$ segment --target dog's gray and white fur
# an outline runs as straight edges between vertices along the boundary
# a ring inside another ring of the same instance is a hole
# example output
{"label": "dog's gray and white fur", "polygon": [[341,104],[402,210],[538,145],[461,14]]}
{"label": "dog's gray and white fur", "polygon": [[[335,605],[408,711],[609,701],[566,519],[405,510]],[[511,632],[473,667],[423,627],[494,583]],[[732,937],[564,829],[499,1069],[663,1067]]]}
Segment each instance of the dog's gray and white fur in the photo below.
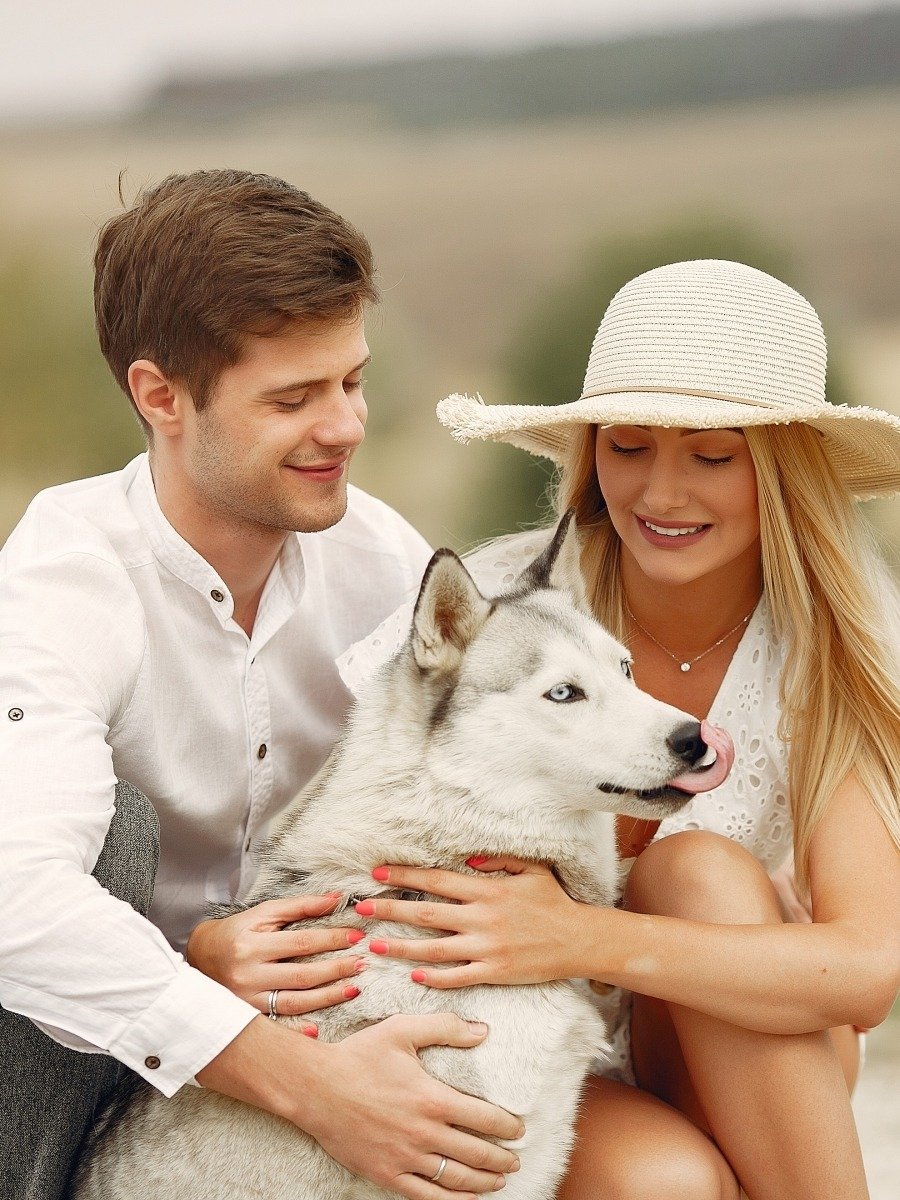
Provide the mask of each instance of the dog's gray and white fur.
{"label": "dog's gray and white fur", "polygon": [[[611,904],[618,893],[613,812],[658,819],[681,807],[689,797],[665,786],[677,773],[700,765],[705,749],[695,719],[638,691],[630,680],[629,653],[590,617],[580,576],[575,528],[567,515],[546,550],[522,573],[509,592],[492,600],[482,596],[456,555],[438,550],[423,580],[408,642],[365,688],[330,759],[284,814],[264,854],[260,875],[248,903],[290,894],[340,891],[345,898],[397,893],[373,880],[371,870],[383,862],[464,870],[473,852],[548,862],[571,897],[595,904]],[[506,1180],[508,1200],[545,1200],[553,1195],[569,1155],[579,1093],[592,1058],[604,1051],[604,1025],[584,986],[569,982],[437,990],[414,984],[404,961],[372,956],[358,999],[315,1015],[322,1040],[336,1041],[392,1014],[450,1012],[489,1024],[489,1036],[476,1049],[428,1048],[420,1056],[428,1072],[463,1092],[478,1095],[522,1117],[528,1132],[515,1146],[522,1168]],[[77,1176],[71,1200],[322,1200],[385,1200],[389,1193],[348,1173],[305,1134],[280,1119],[203,1089],[185,1087],[169,1100],[146,1088],[96,1138]],[[357,925],[373,936],[423,936],[421,930],[360,919],[346,906],[321,923]]]}

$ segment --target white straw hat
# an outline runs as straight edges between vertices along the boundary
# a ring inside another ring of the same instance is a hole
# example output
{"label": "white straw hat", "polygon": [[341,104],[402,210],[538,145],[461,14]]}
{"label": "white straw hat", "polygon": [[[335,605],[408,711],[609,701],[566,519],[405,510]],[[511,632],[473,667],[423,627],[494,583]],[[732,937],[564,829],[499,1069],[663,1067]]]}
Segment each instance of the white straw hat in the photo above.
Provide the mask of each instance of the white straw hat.
{"label": "white straw hat", "polygon": [[803,422],[819,429],[839,475],[859,499],[900,493],[900,419],[875,408],[830,404],[825,397],[826,343],[814,308],[793,289],[759,270],[728,261],[700,260],[672,264],[648,271],[623,286],[610,303],[595,337],[580,400],[558,405],[485,405],[480,397],[452,395],[437,405],[438,418],[461,441],[478,438],[504,441],[561,462],[579,425],[636,424],[667,427],[724,428]]}

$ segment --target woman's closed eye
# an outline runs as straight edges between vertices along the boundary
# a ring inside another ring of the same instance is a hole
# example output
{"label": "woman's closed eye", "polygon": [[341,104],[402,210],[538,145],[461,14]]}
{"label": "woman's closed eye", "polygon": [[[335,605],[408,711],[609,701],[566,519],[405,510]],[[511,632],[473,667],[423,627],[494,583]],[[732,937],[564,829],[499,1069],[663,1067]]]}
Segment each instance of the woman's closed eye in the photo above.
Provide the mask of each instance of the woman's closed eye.
{"label": "woman's closed eye", "polygon": [[724,465],[733,461],[735,456],[729,455],[718,457],[704,455],[698,454],[694,454],[695,460],[706,466],[713,467]]}

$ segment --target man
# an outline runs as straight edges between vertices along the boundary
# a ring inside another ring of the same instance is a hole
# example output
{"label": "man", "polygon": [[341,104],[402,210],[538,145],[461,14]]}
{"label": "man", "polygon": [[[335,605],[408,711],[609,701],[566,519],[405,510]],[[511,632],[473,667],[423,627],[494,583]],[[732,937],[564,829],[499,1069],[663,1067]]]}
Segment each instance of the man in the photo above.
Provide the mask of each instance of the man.
{"label": "man", "polygon": [[[23,1073],[17,1038],[36,1036],[28,1016],[74,1050],[104,1050],[168,1094],[191,1080],[277,1113],[305,1129],[351,1170],[415,1199],[494,1190],[515,1156],[468,1132],[515,1139],[522,1125],[500,1110],[449,1090],[423,1073],[415,1052],[426,1044],[475,1045],[486,1032],[453,1019],[397,1018],[333,1046],[321,1045],[260,1015],[305,1012],[354,997],[345,966],[291,964],[292,958],[352,942],[348,929],[298,937],[282,925],[329,910],[335,898],[280,901],[219,922],[201,922],[207,904],[241,898],[253,881],[256,852],[275,815],[325,760],[350,701],[334,660],[399,604],[416,584],[429,555],[424,541],[388,507],[347,485],[348,464],[364,433],[365,306],[376,299],[369,246],[344,220],[282,181],[232,170],[169,177],[101,230],[95,262],[95,305],[101,349],[146,431],[149,450],[117,474],[55,487],[37,497],[0,555],[0,821],[0,999],[15,1036],[5,1037],[5,1182],[14,1195],[52,1200],[66,1186],[67,1154],[44,1152],[57,1126],[65,1150],[77,1141],[105,1087],[71,1085],[57,1060],[51,1098],[37,1062]],[[99,884],[134,900],[136,872],[152,870],[152,840],[126,809],[135,798],[115,780],[128,780],[151,799],[160,821],[160,863],[148,920]],[[33,1054],[91,1063],[44,1041]]]}

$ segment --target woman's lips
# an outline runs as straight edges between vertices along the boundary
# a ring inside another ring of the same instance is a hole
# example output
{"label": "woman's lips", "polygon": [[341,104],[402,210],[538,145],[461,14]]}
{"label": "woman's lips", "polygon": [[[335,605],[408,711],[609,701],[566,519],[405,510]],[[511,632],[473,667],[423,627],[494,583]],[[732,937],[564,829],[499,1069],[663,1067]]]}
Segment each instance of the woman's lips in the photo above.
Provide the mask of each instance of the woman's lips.
{"label": "woman's lips", "polygon": [[[691,546],[696,544],[707,534],[711,527],[709,523],[689,522],[678,524],[671,522],[648,522],[647,519],[634,514],[638,528],[645,540],[655,547],[669,550]],[[694,529],[694,533],[682,533],[678,532],[662,533],[656,531],[650,525],[654,525],[659,529],[673,530]]]}

